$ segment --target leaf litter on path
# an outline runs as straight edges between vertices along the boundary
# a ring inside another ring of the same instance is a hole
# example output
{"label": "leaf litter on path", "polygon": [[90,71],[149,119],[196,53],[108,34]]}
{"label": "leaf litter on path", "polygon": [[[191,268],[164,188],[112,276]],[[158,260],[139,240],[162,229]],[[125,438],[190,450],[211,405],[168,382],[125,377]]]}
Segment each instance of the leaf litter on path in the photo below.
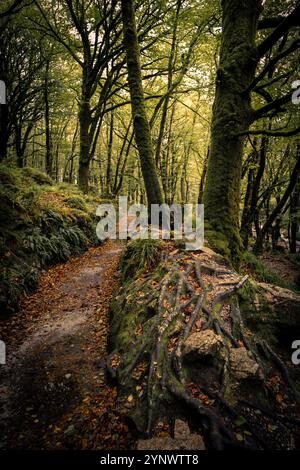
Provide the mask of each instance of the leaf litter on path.
{"label": "leaf litter on path", "polygon": [[20,310],[17,314],[1,323],[1,336],[8,346],[8,362],[5,371],[1,371],[0,421],[3,432],[1,437],[0,448],[43,449],[124,449],[131,448],[134,442],[122,415],[117,412],[117,389],[106,383],[105,372],[105,364],[107,352],[107,337],[109,322],[109,305],[117,286],[117,275],[121,246],[109,240],[104,245],[92,248],[82,255],[64,264],[53,267],[41,276],[37,292],[23,298]]}

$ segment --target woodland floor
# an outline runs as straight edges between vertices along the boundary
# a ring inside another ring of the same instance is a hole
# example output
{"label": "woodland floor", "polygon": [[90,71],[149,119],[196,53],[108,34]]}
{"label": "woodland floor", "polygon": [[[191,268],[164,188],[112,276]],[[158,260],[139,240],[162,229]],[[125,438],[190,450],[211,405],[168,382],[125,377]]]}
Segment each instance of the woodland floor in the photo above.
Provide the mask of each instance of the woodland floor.
{"label": "woodland floor", "polygon": [[[23,298],[19,313],[0,322],[1,337],[7,344],[7,367],[0,367],[0,449],[115,449],[130,449],[135,447],[135,438],[131,433],[117,403],[117,388],[107,381],[106,373],[107,357],[107,338],[109,326],[109,305],[117,289],[119,263],[122,247],[121,243],[108,241],[104,245],[89,249],[86,253],[63,264],[53,267],[41,275],[39,286],[36,292]],[[264,421],[249,408],[238,411],[255,427],[258,423],[264,440],[269,442],[271,448],[279,448],[278,436],[286,448],[291,446],[289,434],[269,417]],[[226,312],[222,320],[226,323]],[[201,259],[205,262],[205,252]],[[273,428],[279,429],[274,433]]]}
{"label": "woodland floor", "polygon": [[277,255],[275,253],[269,254],[265,253],[262,259],[265,265],[272,271],[280,275],[283,280],[289,283],[295,283],[299,275],[299,265],[292,261],[283,257],[281,253]]}
{"label": "woodland floor", "polygon": [[7,367],[0,369],[5,375],[0,378],[0,424],[2,432],[0,438],[0,448],[37,449],[120,449],[131,448],[134,442],[123,417],[116,412],[117,390],[106,381],[105,368],[107,349],[108,307],[117,284],[119,258],[122,248],[119,244],[108,241],[105,245],[91,249],[81,256],[71,259],[68,263],[53,267],[41,276],[39,287],[37,291],[23,299],[19,313],[13,317],[1,322],[1,337],[6,342],[8,357]]}

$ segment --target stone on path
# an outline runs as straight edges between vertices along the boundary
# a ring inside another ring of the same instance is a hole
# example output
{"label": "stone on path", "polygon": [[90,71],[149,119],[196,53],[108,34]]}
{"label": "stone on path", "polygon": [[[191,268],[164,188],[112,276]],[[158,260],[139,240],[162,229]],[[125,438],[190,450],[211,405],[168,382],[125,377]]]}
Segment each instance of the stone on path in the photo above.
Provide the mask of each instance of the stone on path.
{"label": "stone on path", "polygon": [[187,423],[181,420],[176,420],[175,423],[174,435],[174,439],[169,436],[167,437],[155,437],[150,439],[144,440],[139,440],[137,443],[137,450],[205,450],[205,445],[202,436],[198,434],[191,433],[189,427]]}

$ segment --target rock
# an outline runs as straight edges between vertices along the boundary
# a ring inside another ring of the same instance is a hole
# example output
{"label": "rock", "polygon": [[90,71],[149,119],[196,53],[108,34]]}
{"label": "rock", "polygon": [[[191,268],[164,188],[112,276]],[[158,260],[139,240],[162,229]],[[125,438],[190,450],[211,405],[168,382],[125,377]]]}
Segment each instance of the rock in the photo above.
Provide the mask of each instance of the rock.
{"label": "rock", "polygon": [[188,424],[184,421],[180,420],[176,420],[175,422],[174,431],[174,437],[176,438],[180,438],[184,436],[189,436],[190,434],[190,430]]}
{"label": "rock", "polygon": [[263,374],[259,365],[251,356],[245,347],[240,347],[238,348],[230,348],[228,357],[229,362],[224,382],[226,384],[224,396],[227,402],[233,406],[240,400],[249,399],[250,395],[252,400],[258,403],[262,403],[265,399],[264,387],[262,386],[263,380]]}
{"label": "rock", "polygon": [[65,375],[65,377],[68,381],[72,376],[72,374],[69,373]]}
{"label": "rock", "polygon": [[183,356],[191,355],[200,358],[215,358],[213,357],[218,356],[223,346],[223,342],[221,336],[217,335],[211,330],[206,330],[191,334],[187,339],[184,344],[183,349]]}
{"label": "rock", "polygon": [[205,450],[205,445],[202,436],[197,434],[191,434],[189,427],[187,423],[181,420],[176,420],[174,428],[174,439],[168,436],[163,438],[155,437],[151,439],[143,440],[139,440],[137,444],[137,449],[140,450]]}
{"label": "rock", "polygon": [[241,310],[244,320],[245,326],[268,341],[269,344],[275,345],[284,338],[292,343],[295,330],[299,331],[300,325],[300,296],[289,290],[274,285],[263,283],[252,283],[248,284],[248,290],[244,289],[240,294],[240,304]]}
{"label": "rock", "polygon": [[230,369],[236,379],[241,380],[252,378],[259,378],[259,366],[256,361],[252,359],[249,355],[248,351],[243,347],[238,348],[231,348],[229,356],[230,365]]}
{"label": "rock", "polygon": [[138,440],[137,445],[137,450],[176,450],[180,449],[178,442],[170,437],[166,437],[162,438],[153,438],[145,440]]}
{"label": "rock", "polygon": [[137,450],[205,450],[204,442],[201,436],[196,434],[191,434],[189,437],[173,439],[170,437],[159,438],[159,437],[146,440],[139,440],[137,444]]}

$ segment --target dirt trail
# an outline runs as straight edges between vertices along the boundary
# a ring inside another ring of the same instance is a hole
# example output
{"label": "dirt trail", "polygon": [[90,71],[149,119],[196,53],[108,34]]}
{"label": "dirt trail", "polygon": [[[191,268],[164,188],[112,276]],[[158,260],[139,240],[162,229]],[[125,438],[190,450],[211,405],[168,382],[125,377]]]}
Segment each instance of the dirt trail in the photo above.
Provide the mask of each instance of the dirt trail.
{"label": "dirt trail", "polygon": [[132,439],[123,418],[116,411],[116,389],[106,383],[105,372],[108,321],[108,306],[116,287],[119,257],[121,252],[121,245],[108,241],[105,245],[91,249],[80,257],[72,259],[68,263],[54,267],[42,275],[38,290],[24,299],[19,314],[0,323],[1,337],[6,343],[8,355],[6,366],[0,366],[0,448],[50,449],[57,448],[93,449],[130,448]]}

